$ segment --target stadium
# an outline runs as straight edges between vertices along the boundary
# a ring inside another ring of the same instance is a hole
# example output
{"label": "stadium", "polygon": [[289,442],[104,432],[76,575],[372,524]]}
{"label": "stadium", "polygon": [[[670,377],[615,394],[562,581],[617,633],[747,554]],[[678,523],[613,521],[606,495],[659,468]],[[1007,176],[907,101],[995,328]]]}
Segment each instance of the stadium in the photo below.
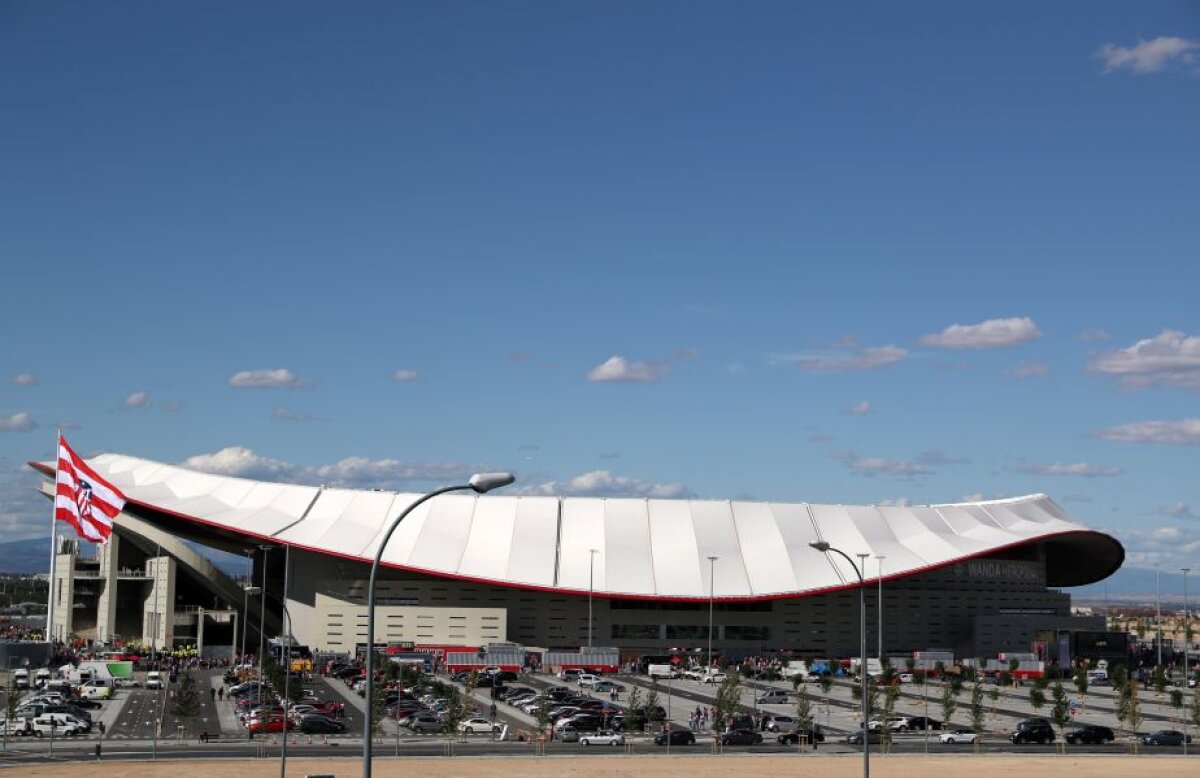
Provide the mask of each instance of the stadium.
{"label": "stadium", "polygon": [[[1029,650],[1032,641],[1052,630],[1103,630],[1103,618],[1071,616],[1070,596],[1060,589],[1102,581],[1122,565],[1125,550],[1115,538],[1077,523],[1046,495],[930,506],[873,506],[723,501],[450,494],[423,503],[400,525],[383,556],[377,595],[375,643],[473,647],[502,641],[549,649],[612,646],[625,658],[706,648],[730,658],[784,651],[796,656],[846,656],[858,654],[859,577],[840,555],[815,551],[809,544],[821,541],[864,560],[869,643],[890,656],[935,648],[970,657]],[[115,522],[114,538],[92,560],[82,559],[69,541],[61,544],[54,584],[56,603],[52,634],[109,644],[129,640],[165,647],[182,642],[198,643],[211,655],[232,654],[265,623],[267,637],[282,633],[285,563],[290,565],[285,602],[295,640],[320,651],[353,653],[366,647],[366,580],[386,524],[421,495],[278,483],[215,475],[125,455],[103,454],[88,462],[130,498]],[[208,561],[196,545],[245,556],[248,580],[267,589],[265,599]],[[29,463],[49,479],[42,490],[53,494],[53,465]]]}

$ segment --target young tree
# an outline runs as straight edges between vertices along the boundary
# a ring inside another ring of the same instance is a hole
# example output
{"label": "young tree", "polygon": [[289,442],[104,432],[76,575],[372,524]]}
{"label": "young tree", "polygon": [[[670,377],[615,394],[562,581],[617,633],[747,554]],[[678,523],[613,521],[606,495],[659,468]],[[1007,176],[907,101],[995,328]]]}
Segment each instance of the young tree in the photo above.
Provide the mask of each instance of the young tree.
{"label": "young tree", "polygon": [[993,722],[997,717],[997,710],[1000,694],[998,689],[993,687],[987,691],[989,701],[992,703],[992,716]]}
{"label": "young tree", "polygon": [[958,701],[952,684],[948,683],[943,683],[942,688],[941,701],[941,705],[943,717],[943,726],[946,730],[951,728],[950,723],[952,718],[958,707]]}
{"label": "young tree", "polygon": [[739,674],[735,670],[727,675],[727,679],[720,686],[717,693],[716,706],[716,719],[714,723],[714,731],[720,731],[736,715],[740,707],[741,687],[741,680]]}
{"label": "young tree", "polygon": [[1168,685],[1168,681],[1165,670],[1161,665],[1155,667],[1153,678],[1153,684],[1156,694],[1161,696],[1166,690]]}
{"label": "young tree", "polygon": [[1073,678],[1073,682],[1078,692],[1082,697],[1087,695],[1089,687],[1089,682],[1087,672],[1087,668],[1085,664],[1081,664],[1077,669]]}
{"label": "young tree", "polygon": [[190,720],[200,715],[202,704],[196,682],[190,671],[185,671],[181,678],[179,687],[170,710],[179,722],[181,727],[186,728]]}
{"label": "young tree", "polygon": [[1170,702],[1171,707],[1175,709],[1176,713],[1180,720],[1182,726],[1183,717],[1184,692],[1179,689],[1172,689],[1169,694]]}
{"label": "young tree", "polygon": [[973,731],[981,735],[984,727],[984,718],[985,714],[984,705],[984,691],[980,680],[976,679],[972,686],[970,712]]}
{"label": "young tree", "polygon": [[1136,682],[1131,679],[1126,682],[1128,690],[1128,700],[1126,708],[1126,720],[1129,724],[1135,737],[1134,741],[1136,750],[1138,742],[1136,738],[1137,733],[1143,720],[1138,699],[1138,692]]}
{"label": "young tree", "polygon": [[373,683],[372,696],[372,706],[369,712],[369,726],[372,737],[378,736],[383,721],[386,716],[385,695],[382,682],[377,680],[368,680],[368,682]]}
{"label": "young tree", "polygon": [[472,669],[468,674],[464,684],[467,694],[469,695],[478,687],[480,676],[477,669]]}
{"label": "young tree", "polygon": [[799,743],[802,749],[811,737],[814,728],[814,721],[811,703],[806,686],[797,691],[795,707],[797,724],[797,731],[800,738]]}
{"label": "young tree", "polygon": [[834,684],[832,676],[828,674],[821,674],[819,683],[823,696],[823,705],[825,710],[828,726],[830,713],[829,702],[829,694]]}
{"label": "young tree", "polygon": [[650,690],[648,691],[644,705],[645,717],[650,726],[652,733],[661,728],[661,725],[665,717],[665,713],[662,709],[658,691],[657,679],[652,678]]}
{"label": "young tree", "polygon": [[1196,692],[1193,693],[1192,698],[1192,704],[1190,710],[1190,718],[1193,725],[1198,729],[1200,729],[1200,684],[1198,684]]}
{"label": "young tree", "polygon": [[[546,733],[550,725],[549,713],[550,707],[549,699],[543,698],[536,709],[536,716],[539,732]],[[636,694],[636,686],[635,693],[631,695],[629,711],[632,713],[634,709],[632,705],[633,698]]]}
{"label": "young tree", "polygon": [[895,706],[900,694],[900,687],[893,683],[887,686],[884,695],[884,707],[881,725],[881,743],[884,753],[889,752],[892,738],[892,724],[891,720],[895,713]]}
{"label": "young tree", "polygon": [[643,730],[646,719],[644,705],[640,688],[634,685],[629,696],[627,706],[626,729],[634,729]]}
{"label": "young tree", "polygon": [[448,733],[457,733],[457,728],[473,707],[469,696],[462,694],[457,688],[451,687],[445,692],[448,702],[443,715],[446,729]]}
{"label": "young tree", "polygon": [[1011,678],[1014,690],[1019,684],[1019,679],[1017,675],[1017,672],[1020,666],[1019,660],[1011,659],[1008,664],[1009,674]]}
{"label": "young tree", "polygon": [[1040,712],[1046,703],[1046,696],[1044,691],[1039,686],[1034,686],[1029,693],[1029,701],[1031,706],[1036,712]]}
{"label": "young tree", "polygon": [[7,733],[14,725],[16,718],[16,713],[19,707],[21,699],[20,693],[14,688],[6,688],[4,696],[4,705],[6,725],[4,733],[4,739],[5,747],[7,747]]}
{"label": "young tree", "polygon": [[[1058,728],[1061,741],[1064,729],[1071,721],[1070,701],[1061,683],[1055,683],[1051,690],[1053,701],[1051,712],[1051,719]],[[1065,754],[1065,739],[1062,746]]]}

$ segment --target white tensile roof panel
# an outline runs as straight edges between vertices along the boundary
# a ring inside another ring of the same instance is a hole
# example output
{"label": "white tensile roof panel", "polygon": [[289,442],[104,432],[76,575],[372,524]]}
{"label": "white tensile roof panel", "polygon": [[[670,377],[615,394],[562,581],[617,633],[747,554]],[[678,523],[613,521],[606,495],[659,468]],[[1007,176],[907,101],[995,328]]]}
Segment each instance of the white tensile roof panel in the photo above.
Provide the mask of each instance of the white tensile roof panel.
{"label": "white tensile roof panel", "polygon": [[796,583],[791,561],[774,513],[769,504],[758,502],[736,502],[731,504],[731,508],[743,557],[746,561],[746,570],[752,591],[757,595],[795,591]]}
{"label": "white tensile roof panel", "polygon": [[[697,542],[701,575],[701,590],[694,593],[696,597],[708,597],[711,585],[714,597],[718,591],[727,597],[745,597],[753,595],[732,514],[730,503],[714,501],[692,501],[690,505]],[[717,557],[715,562],[710,563],[709,556]]]}
{"label": "white tensile roof panel", "polygon": [[[452,495],[442,495],[418,506],[396,530],[383,557],[384,564],[519,587],[528,586],[599,595],[696,599],[721,599],[791,597],[857,583],[857,577],[839,554],[814,552],[808,545],[819,538],[850,555],[868,553],[867,580],[878,576],[877,556],[885,556],[883,572],[889,579],[985,554],[1000,548],[1080,533],[1099,538],[1112,543],[1101,564],[1118,564],[1124,553],[1117,541],[1077,523],[1045,495],[978,502],[924,506],[866,506],[617,498]],[[276,483],[196,472],[179,466],[106,453],[88,460],[98,473],[118,486],[133,502],[179,518],[370,562],[388,524],[422,495]],[[1094,566],[1067,579],[1099,574]],[[53,463],[36,466],[52,474]]]}
{"label": "white tensile roof panel", "polygon": [[480,500],[476,502],[470,530],[458,567],[458,574],[475,578],[500,579],[507,578],[517,509],[519,502],[517,498],[506,497],[498,499]]}
{"label": "white tensile roof panel", "polygon": [[516,499],[517,505],[513,526],[509,560],[506,575],[500,580],[546,587],[555,587],[556,564],[558,549],[558,528],[560,501],[552,497],[523,497]]}
{"label": "white tensile roof panel", "polygon": [[704,557],[699,551],[689,502],[677,500],[651,500],[648,504],[650,551],[654,567],[654,576],[657,592],[664,595],[685,596],[695,596],[695,592],[701,589],[702,574],[700,562]]}
{"label": "white tensile roof panel", "polygon": [[[580,498],[563,502],[561,518],[557,586],[578,591],[609,591],[607,584],[605,559],[607,552],[605,541],[605,500],[594,498]],[[592,549],[596,551],[594,564],[592,558]]]}
{"label": "white tensile roof panel", "polygon": [[649,523],[645,500],[606,500],[604,506],[604,519],[605,539],[604,550],[596,562],[604,568],[606,591],[648,595],[656,594],[653,560],[651,554]]}

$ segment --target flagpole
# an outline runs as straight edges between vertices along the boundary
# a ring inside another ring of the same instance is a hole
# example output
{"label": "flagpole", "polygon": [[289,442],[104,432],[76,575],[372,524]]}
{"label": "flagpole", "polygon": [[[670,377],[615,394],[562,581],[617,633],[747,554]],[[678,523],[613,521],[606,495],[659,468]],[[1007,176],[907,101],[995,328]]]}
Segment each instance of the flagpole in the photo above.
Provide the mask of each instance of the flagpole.
{"label": "flagpole", "polygon": [[[48,588],[47,619],[46,626],[46,638],[48,643],[53,644],[52,628],[53,630],[54,594],[57,550],[55,540],[55,521],[57,490],[57,485],[52,495],[50,531],[50,574]],[[56,434],[56,442],[54,450],[55,471],[57,482],[58,456],[61,443],[61,429],[57,429]]]}

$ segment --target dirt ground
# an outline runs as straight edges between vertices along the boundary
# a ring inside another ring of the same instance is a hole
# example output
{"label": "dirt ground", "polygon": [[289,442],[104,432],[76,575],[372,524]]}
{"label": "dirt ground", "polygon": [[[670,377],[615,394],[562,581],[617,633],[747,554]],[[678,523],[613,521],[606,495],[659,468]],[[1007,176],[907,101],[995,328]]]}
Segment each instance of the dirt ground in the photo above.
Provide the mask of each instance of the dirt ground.
{"label": "dirt ground", "polygon": [[[804,775],[853,778],[862,774],[862,759],[856,755],[829,756],[614,757],[474,758],[435,759],[405,758],[401,760],[377,759],[372,772],[380,778],[411,778],[414,774],[427,778],[484,778],[500,774],[538,778],[563,778],[567,776],[602,776],[609,778],[716,778],[729,775],[782,776]],[[1011,778],[1068,774],[1073,778],[1110,778],[1114,776],[1152,775],[1157,778],[1194,778],[1200,774],[1200,757],[1067,756],[1063,757],[980,756],[967,754],[935,757],[895,755],[871,760],[871,772],[878,778],[960,778],[965,775]],[[172,778],[192,774],[219,775],[223,778],[272,778],[279,773],[278,760],[210,760],[183,762],[121,762],[105,760],[101,763],[82,763],[36,766],[13,766],[0,772],[42,778]],[[361,761],[353,759],[289,759],[288,774],[297,778],[315,773],[350,778],[361,775]]]}

